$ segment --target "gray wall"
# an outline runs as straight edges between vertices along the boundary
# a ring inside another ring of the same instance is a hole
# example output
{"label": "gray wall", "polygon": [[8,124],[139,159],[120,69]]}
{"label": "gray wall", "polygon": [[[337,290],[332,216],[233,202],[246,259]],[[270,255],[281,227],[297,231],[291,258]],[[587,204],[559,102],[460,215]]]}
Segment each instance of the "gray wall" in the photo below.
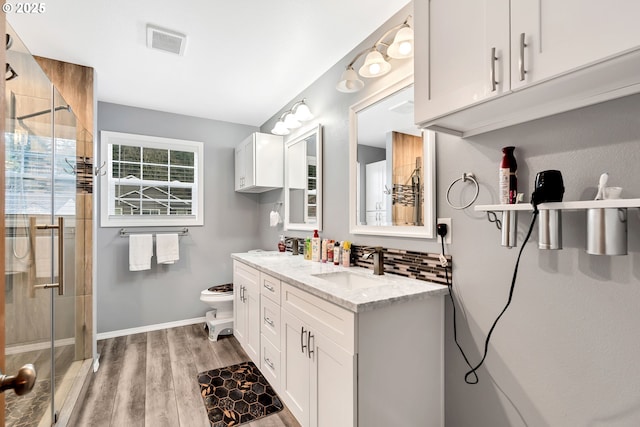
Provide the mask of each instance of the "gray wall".
{"label": "gray wall", "polygon": [[[564,212],[564,249],[560,251],[538,251],[536,231],[524,252],[513,302],[493,334],[485,366],[479,370],[480,384],[468,386],[463,380],[466,367],[453,341],[451,304],[447,301],[445,344],[445,381],[446,425],[453,427],[478,426],[637,426],[640,422],[640,348],[638,337],[640,322],[640,220],[637,208],[629,211],[629,255],[616,257],[586,255],[585,212]],[[471,208],[461,211],[449,208],[444,197],[449,184],[465,172],[474,172],[482,186],[477,204],[497,203],[498,171],[502,146],[515,145],[520,189],[529,198],[536,172],[547,169],[561,169],[566,184],[565,200],[593,199],[600,173],[609,171],[611,185],[623,186],[625,198],[640,198],[640,94],[466,139],[444,135],[437,136],[437,216],[452,218],[453,242],[448,248],[454,259],[454,290],[458,303],[458,335],[473,364],[479,361],[487,331],[506,301],[517,251],[501,247],[499,230]],[[358,244],[381,244],[387,247],[439,252],[437,241],[350,235],[348,229],[348,107],[395,79],[393,75],[378,81],[367,80],[364,92],[343,95],[334,88],[352,53],[291,101],[304,97],[324,129],[324,237],[351,240]],[[275,249],[281,228],[268,228],[261,220],[260,231],[262,246]],[[266,218],[274,200],[283,200],[281,192],[273,191],[260,196],[260,218]],[[519,228],[521,242],[532,215],[521,214]],[[277,113],[262,128],[267,132],[281,113]],[[407,16],[401,11],[385,28]],[[354,53],[375,40],[371,39],[354,49]],[[289,231],[289,235],[305,236],[310,233]]]}
{"label": "gray wall", "polygon": [[258,196],[234,192],[234,146],[257,128],[248,126],[184,116],[100,102],[98,106],[98,129],[199,141],[204,142],[204,190],[205,194],[204,227],[191,226],[189,234],[180,238],[180,260],[174,265],[157,266],[153,258],[151,270],[131,273],[128,269],[128,240],[118,236],[119,228],[98,228],[96,239],[97,251],[97,313],[98,333],[200,317],[207,311],[207,305],[199,301],[200,291],[212,285],[230,282],[232,277],[230,253],[246,251],[259,246],[258,209]]}

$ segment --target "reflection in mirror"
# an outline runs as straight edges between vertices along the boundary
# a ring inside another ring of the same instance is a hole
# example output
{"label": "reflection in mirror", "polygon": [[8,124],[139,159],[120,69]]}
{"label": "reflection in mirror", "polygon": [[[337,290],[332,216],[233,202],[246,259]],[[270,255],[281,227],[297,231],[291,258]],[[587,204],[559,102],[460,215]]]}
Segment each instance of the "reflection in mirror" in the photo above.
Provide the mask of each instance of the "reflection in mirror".
{"label": "reflection in mirror", "polygon": [[406,79],[352,107],[350,120],[351,130],[352,182],[351,211],[351,232],[357,234],[371,234],[416,237],[433,237],[435,177],[434,136],[432,132],[425,133],[414,124],[412,79]]}
{"label": "reflection in mirror", "polygon": [[319,125],[295,137],[286,143],[285,150],[285,230],[305,230],[322,229],[322,207],[321,203],[322,197],[322,163],[321,159],[322,147],[321,126]]}

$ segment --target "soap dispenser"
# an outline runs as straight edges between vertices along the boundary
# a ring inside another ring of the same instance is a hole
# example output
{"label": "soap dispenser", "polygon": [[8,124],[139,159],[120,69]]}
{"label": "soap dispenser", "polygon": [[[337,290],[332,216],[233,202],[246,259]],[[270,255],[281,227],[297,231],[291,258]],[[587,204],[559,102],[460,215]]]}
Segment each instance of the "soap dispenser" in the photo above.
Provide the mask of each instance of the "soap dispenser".
{"label": "soap dispenser", "polygon": [[281,252],[285,252],[286,248],[285,238],[284,235],[280,235],[280,239],[278,243],[278,251]]}

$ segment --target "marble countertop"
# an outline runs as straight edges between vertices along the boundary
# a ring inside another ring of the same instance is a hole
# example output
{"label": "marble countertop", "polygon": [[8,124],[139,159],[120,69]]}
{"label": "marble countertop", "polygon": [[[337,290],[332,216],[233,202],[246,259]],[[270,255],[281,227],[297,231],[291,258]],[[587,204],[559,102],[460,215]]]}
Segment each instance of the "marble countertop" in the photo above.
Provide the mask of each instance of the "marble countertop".
{"label": "marble countertop", "polygon": [[[345,267],[305,260],[301,255],[293,256],[288,252],[284,253],[265,251],[264,252],[232,253],[231,257],[272,276],[317,296],[356,313],[375,309],[405,301],[444,295],[448,294],[447,286],[387,273],[381,276],[374,276],[372,270],[359,267]],[[349,272],[336,275],[344,278],[345,274],[354,275],[357,281],[364,283],[362,287],[354,286],[354,288],[332,281],[332,277],[337,277],[334,273]]]}

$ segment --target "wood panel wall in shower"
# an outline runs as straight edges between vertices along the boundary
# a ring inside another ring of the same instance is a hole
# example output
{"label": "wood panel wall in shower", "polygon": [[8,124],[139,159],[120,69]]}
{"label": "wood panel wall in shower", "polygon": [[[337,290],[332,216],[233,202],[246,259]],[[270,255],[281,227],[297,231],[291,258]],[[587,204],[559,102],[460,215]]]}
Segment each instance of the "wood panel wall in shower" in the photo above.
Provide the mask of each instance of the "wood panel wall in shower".
{"label": "wood panel wall in shower", "polygon": [[[423,167],[424,145],[422,137],[407,134],[394,131],[391,134],[393,150],[392,154],[393,162],[392,169],[393,173],[392,182],[394,194],[394,200],[392,212],[393,225],[422,225],[422,194],[421,189],[424,185],[424,174]],[[417,192],[412,187],[412,177],[415,173],[420,177]]]}
{"label": "wood panel wall in shower", "polygon": [[76,285],[75,290],[76,316],[76,337],[84,337],[76,347],[76,359],[87,359],[92,357],[93,302],[93,261],[92,257],[93,233],[93,199],[94,164],[93,141],[94,119],[94,72],[93,68],[42,57],[34,56],[37,62],[70,106],[78,119],[77,148],[76,168],[77,172],[76,217],[76,262],[75,269]]}

